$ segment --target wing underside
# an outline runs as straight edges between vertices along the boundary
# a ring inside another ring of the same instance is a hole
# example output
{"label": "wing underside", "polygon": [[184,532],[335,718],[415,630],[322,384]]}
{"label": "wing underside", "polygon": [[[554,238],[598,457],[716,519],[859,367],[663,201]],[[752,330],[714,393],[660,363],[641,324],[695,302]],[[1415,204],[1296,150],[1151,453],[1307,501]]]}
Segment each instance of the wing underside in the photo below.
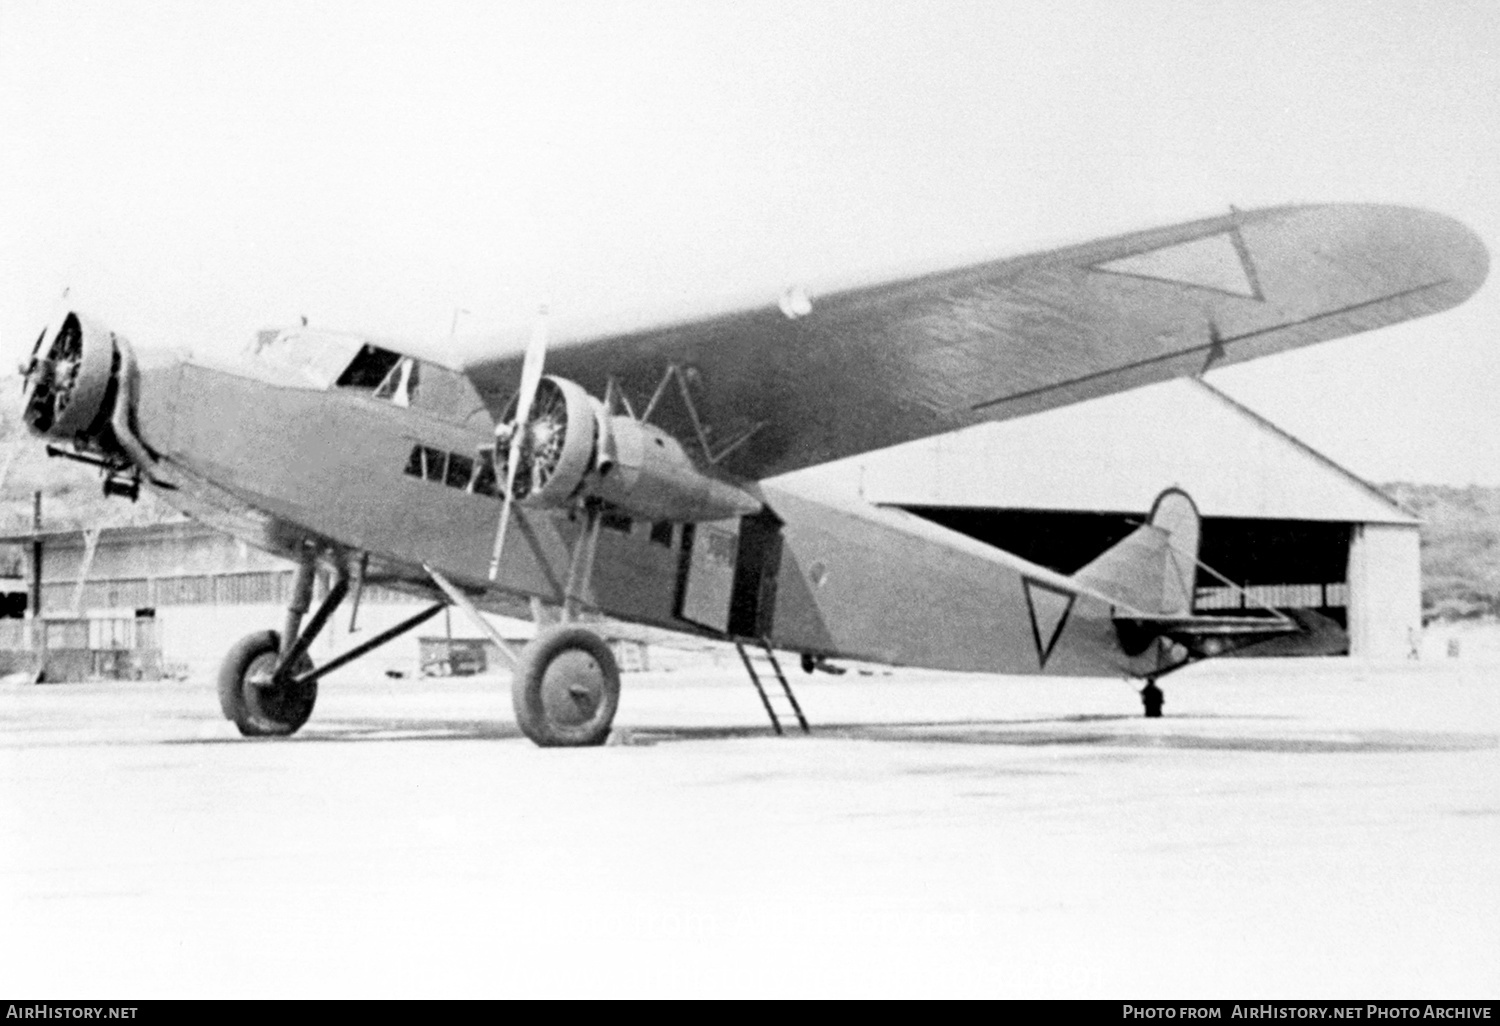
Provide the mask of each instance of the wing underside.
{"label": "wing underside", "polygon": [[[1488,252],[1468,228],[1441,215],[1398,206],[1332,205],[1246,211],[1049,252],[832,290],[767,296],[766,302],[647,328],[559,330],[548,371],[577,381],[600,397],[613,388],[639,412],[650,404],[653,421],[698,447],[704,461],[740,478],[757,479],[989,420],[1014,417],[1415,318],[1456,306],[1475,291],[1487,275]],[[464,366],[496,414],[514,389],[521,361],[514,339],[488,339]]]}

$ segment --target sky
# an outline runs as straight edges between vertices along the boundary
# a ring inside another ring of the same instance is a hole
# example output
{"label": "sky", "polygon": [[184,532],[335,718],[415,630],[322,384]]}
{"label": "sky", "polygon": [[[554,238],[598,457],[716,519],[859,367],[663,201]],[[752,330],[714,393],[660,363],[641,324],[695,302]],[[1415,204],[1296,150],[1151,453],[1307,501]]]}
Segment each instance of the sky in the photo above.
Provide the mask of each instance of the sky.
{"label": "sky", "polygon": [[[744,294],[748,288],[987,255],[1008,255],[1243,208],[1297,202],[1395,202],[1452,214],[1500,249],[1500,6],[1491,0],[1294,2],[766,2],[339,3],[0,0],[0,353],[19,361],[66,287],[72,300],[136,342],[233,353],[260,327],[296,321],[398,335],[437,336],[523,322],[539,303],[580,318]],[[1434,317],[1212,373],[1209,381],[1369,480],[1500,485],[1500,283],[1491,280],[1466,305]]]}

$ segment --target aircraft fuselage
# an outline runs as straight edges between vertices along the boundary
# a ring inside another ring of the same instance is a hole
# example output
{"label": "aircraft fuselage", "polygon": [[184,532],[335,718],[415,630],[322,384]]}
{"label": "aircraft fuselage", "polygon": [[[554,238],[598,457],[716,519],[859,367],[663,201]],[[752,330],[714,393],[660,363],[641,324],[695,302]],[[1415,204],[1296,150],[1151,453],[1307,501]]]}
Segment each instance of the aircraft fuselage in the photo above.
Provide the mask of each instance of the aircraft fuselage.
{"label": "aircraft fuselage", "polygon": [[[637,521],[618,511],[606,511],[584,606],[621,620],[701,634],[768,638],[775,647],[814,654],[956,670],[1020,674],[1123,675],[1148,666],[1120,650],[1107,603],[1048,587],[1048,572],[904,513],[762,485],[758,490],[767,512],[737,520],[692,524]],[[520,509],[512,521],[497,582],[485,575],[501,501],[474,488],[475,451],[492,442],[490,420],[475,400],[432,411],[379,399],[370,390],[319,390],[186,360],[143,360],[134,386],[134,428],[158,461],[151,471],[165,500],[256,545],[294,558],[305,544],[370,557],[372,578],[435,595],[422,566],[432,566],[493,608],[506,593],[562,604],[572,552],[584,525],[575,511]]]}

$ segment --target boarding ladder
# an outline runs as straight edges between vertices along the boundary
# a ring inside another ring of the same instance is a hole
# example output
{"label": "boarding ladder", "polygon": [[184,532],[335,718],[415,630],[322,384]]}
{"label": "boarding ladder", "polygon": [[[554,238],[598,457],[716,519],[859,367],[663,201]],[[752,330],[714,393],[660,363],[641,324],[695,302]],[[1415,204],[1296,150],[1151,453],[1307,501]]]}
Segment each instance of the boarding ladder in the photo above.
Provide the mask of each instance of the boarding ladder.
{"label": "boarding ladder", "polygon": [[[735,639],[735,645],[777,735],[785,734],[781,721],[794,717],[804,734],[810,733],[810,728],[797,700],[768,640],[764,638]],[[773,678],[779,685],[779,691],[762,680],[762,675]],[[777,710],[778,706],[783,706],[779,715]]]}

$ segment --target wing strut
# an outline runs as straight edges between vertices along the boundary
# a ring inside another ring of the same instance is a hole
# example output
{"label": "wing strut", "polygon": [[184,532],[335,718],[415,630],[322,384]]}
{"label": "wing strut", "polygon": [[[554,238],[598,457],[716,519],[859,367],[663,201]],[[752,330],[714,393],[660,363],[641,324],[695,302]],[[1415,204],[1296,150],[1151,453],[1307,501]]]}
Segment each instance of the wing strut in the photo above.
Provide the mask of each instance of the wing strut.
{"label": "wing strut", "polygon": [[579,604],[586,594],[591,581],[602,519],[602,509],[596,500],[585,500],[585,525],[582,533],[574,544],[564,596],[561,618],[562,624],[570,623],[576,616]]}

